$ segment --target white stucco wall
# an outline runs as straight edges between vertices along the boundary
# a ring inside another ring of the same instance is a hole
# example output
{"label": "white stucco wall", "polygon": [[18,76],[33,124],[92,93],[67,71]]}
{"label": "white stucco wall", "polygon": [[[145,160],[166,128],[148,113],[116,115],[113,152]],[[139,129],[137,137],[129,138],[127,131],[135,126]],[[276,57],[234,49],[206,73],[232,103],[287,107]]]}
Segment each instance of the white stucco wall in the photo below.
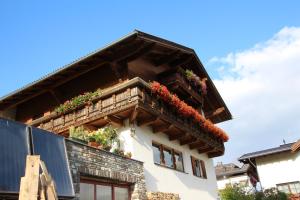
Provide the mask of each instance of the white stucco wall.
{"label": "white stucco wall", "polygon": [[[187,145],[182,146],[176,141],[169,141],[168,137],[164,134],[159,133],[153,134],[151,129],[148,127],[135,127],[135,134],[133,135],[129,127],[120,129],[121,133],[121,140],[123,140],[124,150],[132,152],[132,158],[139,160],[144,162],[146,185],[148,191],[155,192],[167,192],[179,194],[182,200],[193,200],[197,199],[206,200],[213,200],[217,199],[217,185],[213,162],[213,160],[208,158],[206,154],[200,154],[195,150],[190,150]],[[152,148],[152,141],[160,143],[183,153],[184,167],[185,173],[159,166],[154,164]],[[205,165],[207,174],[207,179],[200,178],[193,175],[190,157],[191,155],[204,161],[205,161]]]}
{"label": "white stucco wall", "polygon": [[251,184],[249,180],[249,177],[246,175],[242,175],[240,176],[231,177],[224,179],[222,179],[217,181],[217,185],[219,190],[224,189],[226,186],[226,184],[230,184],[232,185],[236,184],[240,184],[241,181],[246,181],[246,185],[243,185],[250,188]]}
{"label": "white stucco wall", "polygon": [[289,182],[300,181],[300,152],[295,153],[288,152],[284,153],[283,153],[271,155],[265,157],[257,158],[256,161],[258,172],[262,186],[265,189],[273,187],[276,187],[276,184],[285,183]]}

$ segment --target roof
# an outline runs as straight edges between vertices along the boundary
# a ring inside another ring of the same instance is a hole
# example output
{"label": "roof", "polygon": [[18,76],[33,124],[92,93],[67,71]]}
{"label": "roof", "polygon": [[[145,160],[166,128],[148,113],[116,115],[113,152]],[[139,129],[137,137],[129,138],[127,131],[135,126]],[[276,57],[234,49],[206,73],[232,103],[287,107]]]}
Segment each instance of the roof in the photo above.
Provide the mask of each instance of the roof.
{"label": "roof", "polygon": [[218,179],[220,179],[224,177],[224,176],[228,177],[229,176],[234,176],[243,174],[247,173],[250,167],[250,165],[249,164],[245,164],[241,167],[238,166],[232,163],[226,164],[222,164],[222,163],[215,166],[215,170],[217,178]]}
{"label": "roof", "polygon": [[259,157],[266,156],[279,153],[291,151],[291,147],[292,147],[294,143],[287,143],[289,144],[284,144],[279,146],[279,147],[272,148],[263,150],[250,153],[245,154],[241,156],[238,160],[242,162],[246,160]]}
{"label": "roof", "polygon": [[[122,38],[116,41],[85,56],[80,58],[69,64],[60,68],[49,74],[5,96],[0,99],[0,111],[15,106],[32,98],[33,98],[48,89],[48,90],[63,82],[66,82],[68,78],[93,70],[101,64],[93,65],[91,63],[92,61],[99,60],[104,63],[109,61],[119,55],[123,59],[129,59],[129,57],[140,55],[142,51],[154,45],[170,49],[170,51],[180,51],[187,61],[191,56],[195,60],[198,72],[199,73],[208,78],[208,87],[212,92],[213,96],[206,98],[212,98],[209,100],[216,100],[217,102],[214,109],[224,107],[225,111],[219,115],[219,119],[212,120],[216,123],[223,121],[232,119],[232,115],[226,105],[216,88],[198,57],[193,49],[184,46],[143,32],[135,30],[133,32]],[[122,48],[121,50],[116,52],[116,48]]]}

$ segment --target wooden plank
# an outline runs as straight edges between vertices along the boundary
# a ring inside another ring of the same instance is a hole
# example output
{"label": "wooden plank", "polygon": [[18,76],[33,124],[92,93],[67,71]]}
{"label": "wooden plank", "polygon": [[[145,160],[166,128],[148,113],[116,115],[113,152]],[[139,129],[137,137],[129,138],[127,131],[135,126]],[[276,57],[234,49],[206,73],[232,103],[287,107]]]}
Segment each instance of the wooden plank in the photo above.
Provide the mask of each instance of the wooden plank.
{"label": "wooden plank", "polygon": [[205,145],[205,143],[201,141],[197,140],[197,141],[189,145],[190,149],[194,149],[199,148]]}
{"label": "wooden plank", "polygon": [[198,149],[198,152],[199,154],[206,153],[213,151],[215,149],[212,147],[208,146],[208,147],[200,149]]}
{"label": "wooden plank", "polygon": [[150,117],[149,119],[145,119],[138,122],[138,126],[146,126],[150,125],[154,123],[158,120],[159,120],[159,117]]}
{"label": "wooden plank", "polygon": [[154,127],[153,128],[153,133],[164,132],[169,130],[173,128],[174,126],[171,124],[164,124],[166,125],[162,125]]}
{"label": "wooden plank", "polygon": [[20,191],[19,196],[19,200],[37,200],[38,196],[39,173],[39,171],[40,155],[28,155],[26,159],[26,165],[25,172],[25,176],[21,178]]}
{"label": "wooden plank", "polygon": [[196,139],[192,137],[192,138],[187,139],[183,140],[180,141],[180,145],[185,145],[195,142]]}
{"label": "wooden plank", "polygon": [[40,161],[40,165],[43,173],[41,175],[41,179],[40,177],[42,187],[44,187],[45,188],[47,200],[58,200],[58,198],[56,192],[55,184],[52,178],[48,172],[48,171],[44,162],[42,161]]}
{"label": "wooden plank", "polygon": [[135,122],[139,112],[138,107],[139,106],[135,106],[131,114],[129,119],[129,123],[132,124]]}
{"label": "wooden plank", "polygon": [[170,136],[169,135],[169,139],[170,141],[179,139],[184,137],[187,135],[184,133],[181,133],[179,134],[174,135]]}
{"label": "wooden plank", "polygon": [[125,124],[124,123],[123,120],[111,115],[112,116],[105,116],[104,119],[109,123],[114,126],[121,127]]}

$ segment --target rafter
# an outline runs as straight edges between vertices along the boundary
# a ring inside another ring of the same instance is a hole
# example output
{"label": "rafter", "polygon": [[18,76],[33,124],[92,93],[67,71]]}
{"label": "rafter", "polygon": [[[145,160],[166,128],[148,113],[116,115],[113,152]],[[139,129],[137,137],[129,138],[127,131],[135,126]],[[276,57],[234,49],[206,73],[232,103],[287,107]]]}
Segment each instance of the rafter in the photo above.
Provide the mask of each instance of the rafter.
{"label": "rafter", "polygon": [[169,130],[173,128],[175,126],[171,124],[165,124],[167,125],[162,125],[155,127],[153,127],[153,133],[162,132],[168,131]]}
{"label": "rafter", "polygon": [[225,111],[225,108],[224,107],[220,107],[216,109],[216,110],[206,113],[206,118],[208,118],[209,119],[218,115]]}
{"label": "rafter", "polygon": [[170,141],[180,139],[186,136],[186,134],[185,133],[182,133],[178,134],[169,136],[169,139]]}
{"label": "rafter", "polygon": [[124,124],[123,120],[114,116],[110,115],[112,116],[105,116],[104,119],[105,120],[109,123],[113,125],[118,127],[122,127]]}
{"label": "rafter", "polygon": [[179,50],[175,51],[165,56],[164,56],[153,64],[157,67],[170,62],[175,59],[173,58],[175,57],[176,59],[177,55],[181,52]]}
{"label": "rafter", "polygon": [[214,150],[214,148],[210,146],[207,146],[207,147],[200,149],[198,149],[198,153],[201,153],[199,154],[204,153],[210,152]]}
{"label": "rafter", "polygon": [[182,140],[180,140],[180,145],[185,145],[193,143],[195,140],[195,138],[191,137],[190,138]]}
{"label": "rafter", "polygon": [[138,126],[146,126],[150,125],[154,123],[158,120],[159,120],[159,117],[157,117],[153,116],[153,117],[148,118],[150,119],[146,119],[139,121],[138,122]]}
{"label": "rafter", "polygon": [[197,141],[189,145],[190,149],[196,149],[201,147],[205,145],[206,144],[202,141],[197,140]]}

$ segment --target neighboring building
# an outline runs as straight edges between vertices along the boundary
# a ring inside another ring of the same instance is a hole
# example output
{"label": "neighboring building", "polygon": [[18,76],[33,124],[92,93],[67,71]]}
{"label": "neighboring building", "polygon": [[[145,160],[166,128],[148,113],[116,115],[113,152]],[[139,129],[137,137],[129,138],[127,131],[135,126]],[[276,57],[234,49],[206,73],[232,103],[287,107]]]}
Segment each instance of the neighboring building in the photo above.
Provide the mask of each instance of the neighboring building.
{"label": "neighboring building", "polygon": [[297,142],[286,144],[281,145],[278,147],[273,148],[255,152],[246,154],[240,157],[238,160],[246,164],[250,164],[257,168],[258,173],[261,185],[263,189],[273,188],[274,187],[281,191],[288,193],[296,194],[300,194],[300,140]]}
{"label": "neighboring building", "polygon": [[[212,158],[224,154],[224,142],[228,139],[226,134],[212,124],[232,119],[231,114],[193,49],[135,30],[133,33],[106,47],[84,57],[32,83],[0,99],[0,116],[18,121],[68,137],[71,126],[95,130],[109,124],[117,128],[120,135],[122,151],[132,153],[132,159],[124,158],[105,151],[93,148],[71,140],[66,140],[68,154],[75,191],[77,197],[93,199],[95,195],[106,194],[107,199],[115,200],[136,199],[146,199],[146,191],[150,199],[176,199],[178,194],[180,199],[187,200],[201,199],[206,200],[213,200],[217,198],[217,189],[216,178]],[[77,99],[73,106],[67,106],[58,112],[55,108],[69,100],[87,91],[95,91],[101,89],[100,93],[87,102],[84,98]],[[156,93],[149,81],[158,81],[179,97],[171,102],[169,95]],[[189,73],[189,77],[183,75],[182,71]],[[179,100],[184,100],[189,106]]]}
{"label": "neighboring building", "polygon": [[241,168],[233,163],[226,164],[220,163],[218,163],[215,167],[215,169],[217,180],[218,189],[221,190],[227,187],[228,186],[239,185],[246,188],[247,190],[248,191],[255,190],[256,185],[258,181],[258,177],[255,168],[248,164],[244,164]]}

